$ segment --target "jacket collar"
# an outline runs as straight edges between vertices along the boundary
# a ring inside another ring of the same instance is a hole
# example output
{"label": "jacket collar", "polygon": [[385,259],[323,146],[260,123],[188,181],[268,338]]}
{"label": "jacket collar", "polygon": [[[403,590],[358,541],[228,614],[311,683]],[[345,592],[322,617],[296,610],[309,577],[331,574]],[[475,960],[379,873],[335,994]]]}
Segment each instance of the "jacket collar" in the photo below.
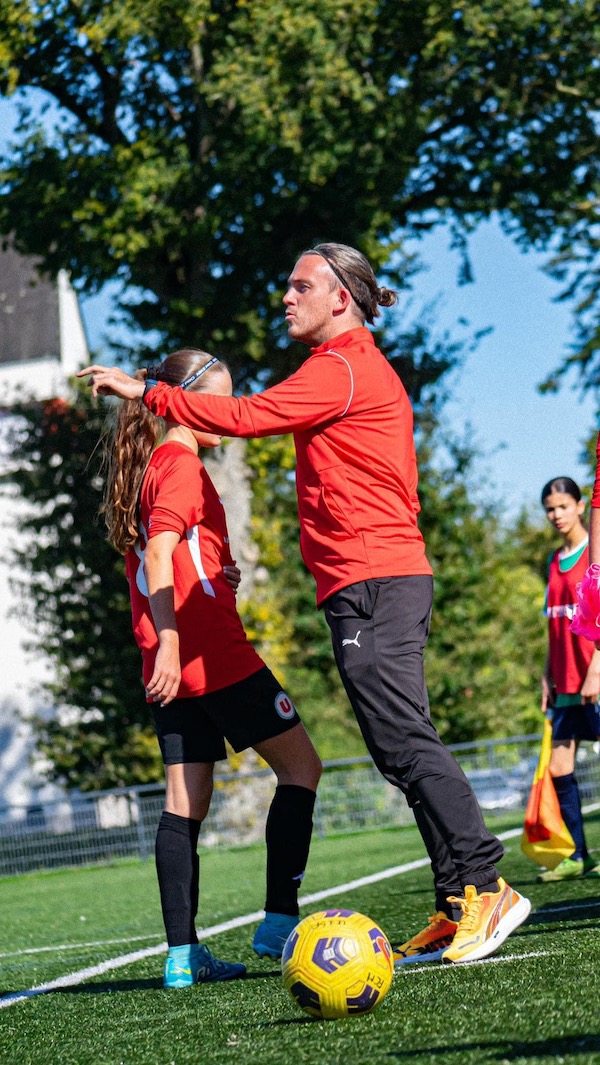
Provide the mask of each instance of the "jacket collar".
{"label": "jacket collar", "polygon": [[366,326],[356,327],[346,331],[316,347],[310,349],[310,355],[323,353],[333,349],[343,348],[356,343],[369,343],[374,346],[373,336],[370,330]]}

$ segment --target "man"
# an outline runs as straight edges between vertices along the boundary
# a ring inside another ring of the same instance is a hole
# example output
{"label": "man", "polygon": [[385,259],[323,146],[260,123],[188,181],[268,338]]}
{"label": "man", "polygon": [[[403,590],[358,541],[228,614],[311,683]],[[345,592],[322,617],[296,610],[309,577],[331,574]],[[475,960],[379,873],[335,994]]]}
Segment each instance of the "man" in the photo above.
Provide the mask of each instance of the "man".
{"label": "man", "polygon": [[598,437],[596,456],[596,467],[595,480],[591,504],[590,524],[589,535],[589,554],[590,564],[600,564],[600,433]]}
{"label": "man", "polygon": [[289,337],[311,346],[310,355],[298,371],[280,385],[243,399],[193,394],[148,380],[145,387],[119,370],[92,365],[80,373],[91,377],[94,394],[113,394],[129,399],[142,398],[152,412],[198,429],[241,438],[294,433],[301,551],[317,585],[317,605],[325,610],[340,674],[367,746],[382,775],[405,793],[432,861],[437,908],[427,927],[395,951],[395,964],[440,959],[461,962],[489,956],[528,915],[531,904],[499,878],[495,863],[503,856],[503,844],[486,830],[478,804],[463,772],[442,743],[430,719],[422,662],[432,605],[433,579],[418,524],[417,472],[411,406],[401,382],[365,327],[380,313],[378,307],[395,303],[394,292],[378,286],[370,265],[361,253],[342,244],[326,243],[304,252],[294,267],[284,299]]}

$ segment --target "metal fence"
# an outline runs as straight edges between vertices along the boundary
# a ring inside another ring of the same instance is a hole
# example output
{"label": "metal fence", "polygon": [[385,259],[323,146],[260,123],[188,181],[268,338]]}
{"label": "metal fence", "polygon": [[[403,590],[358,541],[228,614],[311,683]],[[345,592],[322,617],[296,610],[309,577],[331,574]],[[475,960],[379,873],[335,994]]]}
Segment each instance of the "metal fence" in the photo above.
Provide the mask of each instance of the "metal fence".
{"label": "metal fence", "polygon": [[[58,802],[26,807],[0,807],[0,876],[135,857],[145,859],[153,854],[155,831],[164,803],[164,786],[146,785],[86,794],[72,794]],[[412,823],[412,815],[402,794],[382,778],[368,757],[326,762],[315,808],[315,833],[321,837],[375,828],[386,828]],[[524,811],[538,754],[540,736],[536,735],[450,746],[470,779],[485,815]],[[211,809],[202,829],[200,840],[202,847],[244,845],[263,839],[265,819],[275,786],[273,773],[267,769],[245,773],[216,775]],[[579,748],[577,776],[585,803],[600,801],[600,743]]]}

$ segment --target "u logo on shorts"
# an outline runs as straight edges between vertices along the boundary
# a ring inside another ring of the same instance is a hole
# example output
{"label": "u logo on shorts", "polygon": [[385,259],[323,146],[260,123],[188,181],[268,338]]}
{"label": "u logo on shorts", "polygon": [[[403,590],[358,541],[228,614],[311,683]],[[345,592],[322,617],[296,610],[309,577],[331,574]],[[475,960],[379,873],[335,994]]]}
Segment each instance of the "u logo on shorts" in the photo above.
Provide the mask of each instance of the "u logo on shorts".
{"label": "u logo on shorts", "polygon": [[295,716],[295,708],[289,696],[284,691],[280,691],[276,697],[274,703],[277,714],[284,720],[289,720]]}

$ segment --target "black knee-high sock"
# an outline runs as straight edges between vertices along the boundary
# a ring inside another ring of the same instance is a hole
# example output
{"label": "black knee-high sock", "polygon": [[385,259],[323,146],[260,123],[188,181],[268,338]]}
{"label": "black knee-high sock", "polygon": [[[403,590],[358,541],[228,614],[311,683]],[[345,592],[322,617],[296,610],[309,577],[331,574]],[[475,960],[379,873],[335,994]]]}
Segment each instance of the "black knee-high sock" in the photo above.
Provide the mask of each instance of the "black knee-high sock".
{"label": "black knee-high sock", "polygon": [[295,785],[280,785],[276,789],[266,822],[267,866],[267,890],[265,910],[294,916],[298,914],[298,892],[307,862],[312,831],[312,817],[316,794],[309,789]]}
{"label": "black knee-high sock", "polygon": [[195,919],[198,907],[199,879],[199,861],[197,846],[201,822],[163,811],[157,830],[155,855],[163,918],[169,947],[198,942],[195,926]]}
{"label": "black knee-high sock", "polygon": [[575,776],[572,773],[552,778],[559,802],[561,813],[566,826],[572,836],[575,846],[575,851],[571,857],[579,860],[589,856],[586,844],[579,789]]}

